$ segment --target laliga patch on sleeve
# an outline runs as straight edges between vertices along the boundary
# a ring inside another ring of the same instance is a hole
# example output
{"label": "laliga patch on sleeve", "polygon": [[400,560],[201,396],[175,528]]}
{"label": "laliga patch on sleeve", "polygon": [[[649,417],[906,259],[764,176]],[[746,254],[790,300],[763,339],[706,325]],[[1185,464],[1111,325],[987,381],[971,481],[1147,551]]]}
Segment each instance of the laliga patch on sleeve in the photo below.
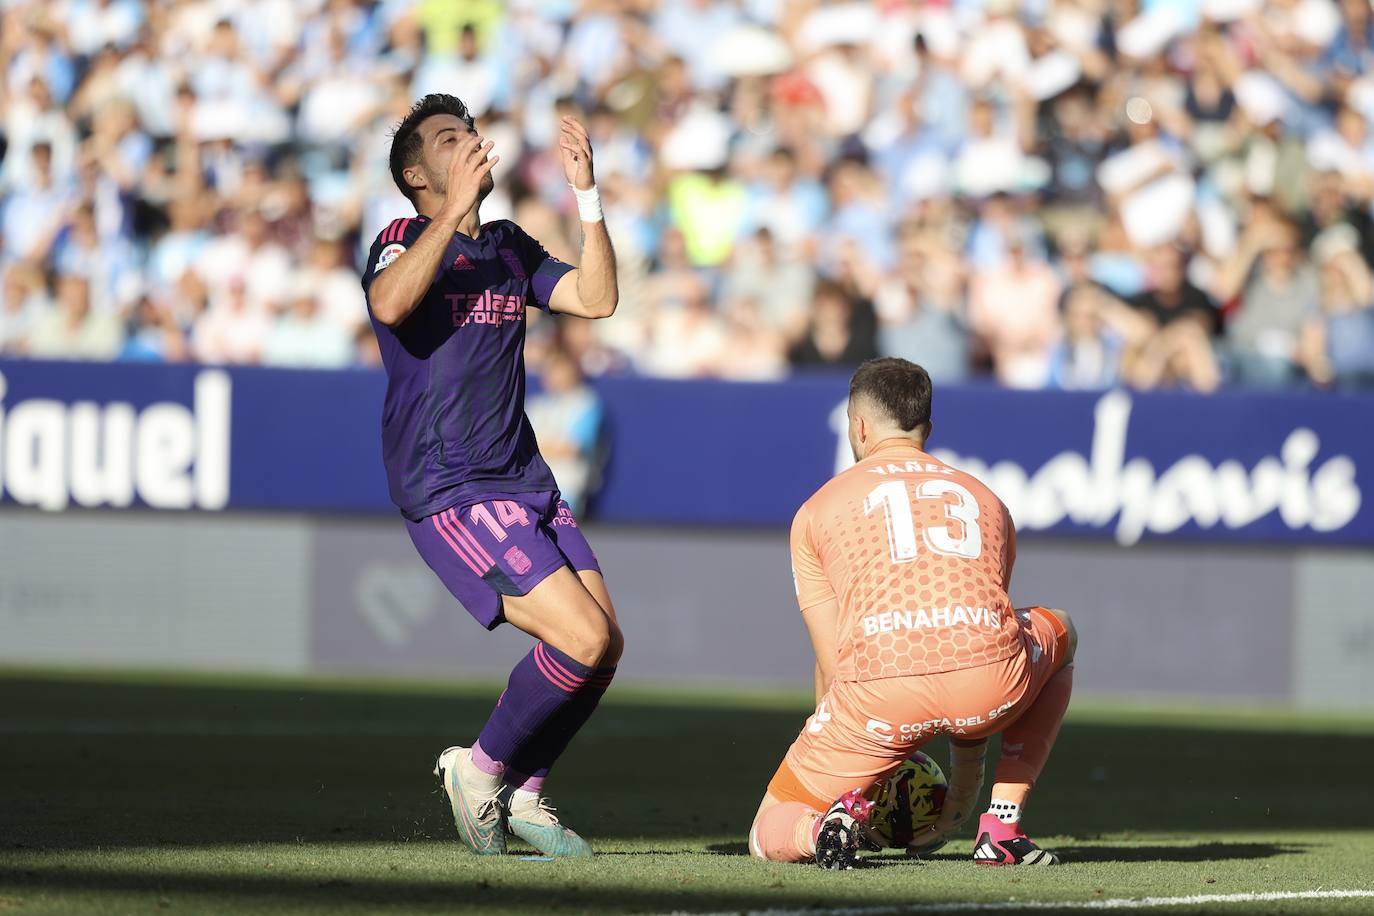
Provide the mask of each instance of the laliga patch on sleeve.
{"label": "laliga patch on sleeve", "polygon": [[385,246],[378,258],[374,272],[379,272],[394,262],[399,255],[406,251],[406,246],[396,243]]}

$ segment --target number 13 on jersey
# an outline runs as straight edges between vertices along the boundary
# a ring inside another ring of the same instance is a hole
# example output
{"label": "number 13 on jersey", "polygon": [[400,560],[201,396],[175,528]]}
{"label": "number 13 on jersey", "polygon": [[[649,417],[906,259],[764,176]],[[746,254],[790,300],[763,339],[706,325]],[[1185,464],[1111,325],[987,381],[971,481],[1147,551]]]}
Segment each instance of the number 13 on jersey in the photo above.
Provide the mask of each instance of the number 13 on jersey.
{"label": "number 13 on jersey", "polygon": [[[927,549],[939,555],[976,559],[982,552],[981,532],[977,523],[980,511],[977,499],[964,487],[949,480],[929,479],[910,486],[906,480],[890,480],[876,486],[865,499],[864,510],[869,515],[881,506],[884,512],[892,563],[906,563],[917,559],[920,550],[911,500],[939,500],[944,506],[945,524],[922,526],[920,533]],[[955,499],[951,502],[945,498],[950,495]]]}

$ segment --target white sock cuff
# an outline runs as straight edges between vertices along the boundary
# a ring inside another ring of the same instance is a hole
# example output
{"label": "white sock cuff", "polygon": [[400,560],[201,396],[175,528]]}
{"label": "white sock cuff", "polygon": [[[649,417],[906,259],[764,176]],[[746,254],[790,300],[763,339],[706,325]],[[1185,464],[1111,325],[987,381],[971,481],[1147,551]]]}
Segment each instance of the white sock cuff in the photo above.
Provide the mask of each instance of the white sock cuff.
{"label": "white sock cuff", "polygon": [[992,798],[988,812],[994,815],[1005,824],[1016,824],[1021,818],[1021,805],[1004,799]]}

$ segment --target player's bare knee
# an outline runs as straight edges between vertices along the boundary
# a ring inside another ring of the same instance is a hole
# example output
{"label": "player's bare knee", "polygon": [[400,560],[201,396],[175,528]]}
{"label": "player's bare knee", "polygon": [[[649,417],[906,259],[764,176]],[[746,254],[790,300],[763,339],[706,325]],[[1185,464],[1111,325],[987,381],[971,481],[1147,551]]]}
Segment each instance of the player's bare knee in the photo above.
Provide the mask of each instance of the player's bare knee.
{"label": "player's bare knee", "polygon": [[755,858],[767,861],[769,857],[761,840],[760,834],[762,821],[766,812],[776,805],[776,801],[766,794],[757,811],[748,833],[748,845],[750,855]]}
{"label": "player's bare knee", "polygon": [[592,667],[601,667],[612,645],[611,622],[601,614],[596,615],[586,615],[569,628],[567,635],[570,647],[564,650],[579,663]]}
{"label": "player's bare knee", "polygon": [[624,649],[624,639],[623,632],[615,621],[608,618],[608,625],[609,639],[607,648],[600,662],[600,667],[611,667],[617,665],[623,655]]}

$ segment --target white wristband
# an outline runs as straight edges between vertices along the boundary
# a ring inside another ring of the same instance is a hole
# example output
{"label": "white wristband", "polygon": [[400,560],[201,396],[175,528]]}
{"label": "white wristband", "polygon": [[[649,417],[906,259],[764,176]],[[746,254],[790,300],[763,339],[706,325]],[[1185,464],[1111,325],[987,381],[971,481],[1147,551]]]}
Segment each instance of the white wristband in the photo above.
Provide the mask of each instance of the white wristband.
{"label": "white wristband", "polygon": [[577,202],[581,222],[601,222],[604,217],[598,188],[594,185],[590,188],[585,190],[569,185],[572,189]]}

